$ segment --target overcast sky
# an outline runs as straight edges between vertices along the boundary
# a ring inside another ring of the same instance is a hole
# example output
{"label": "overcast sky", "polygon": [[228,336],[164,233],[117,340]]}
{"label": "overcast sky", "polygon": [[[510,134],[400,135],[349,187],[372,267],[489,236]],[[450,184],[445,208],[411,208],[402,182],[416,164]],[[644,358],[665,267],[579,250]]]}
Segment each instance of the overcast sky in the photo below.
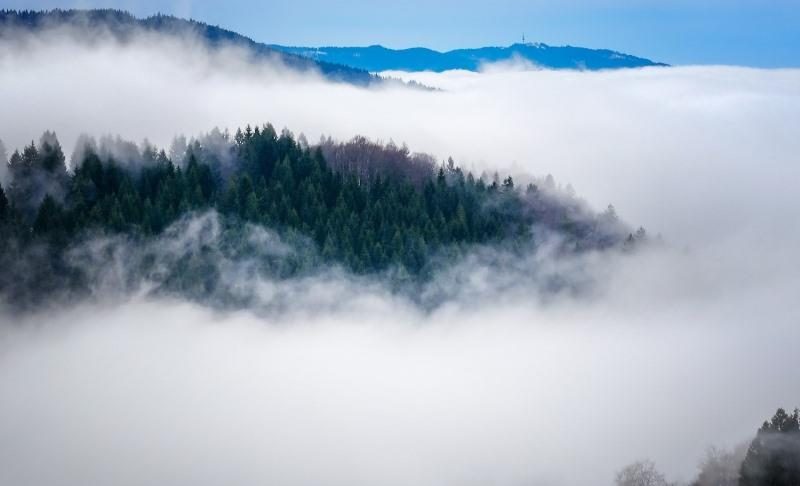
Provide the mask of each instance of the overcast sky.
{"label": "overcast sky", "polygon": [[442,50],[487,45],[506,45],[519,40],[524,32],[527,39],[557,45],[566,44],[614,49],[673,64],[730,64],[769,67],[798,67],[800,61],[800,0],[563,0],[496,0],[491,2],[470,0],[406,0],[402,2],[375,0],[306,0],[282,1],[232,0],[224,2],[204,0],[0,0],[0,8],[111,7],[129,10],[138,15],[148,15],[160,12],[193,18],[237,31],[262,42],[298,45],[361,45],[380,44],[396,48],[423,46]]}

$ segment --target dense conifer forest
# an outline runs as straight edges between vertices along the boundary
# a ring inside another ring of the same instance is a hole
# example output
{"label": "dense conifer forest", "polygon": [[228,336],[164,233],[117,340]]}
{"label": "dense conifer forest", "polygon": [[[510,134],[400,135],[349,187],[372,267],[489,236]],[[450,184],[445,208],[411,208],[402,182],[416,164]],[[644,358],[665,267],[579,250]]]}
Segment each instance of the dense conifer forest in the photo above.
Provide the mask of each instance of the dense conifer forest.
{"label": "dense conifer forest", "polygon": [[[325,139],[315,146],[285,130],[278,134],[270,124],[238,131],[232,136],[217,130],[188,143],[178,137],[169,154],[146,143],[143,148],[117,138],[92,139],[84,136],[78,143],[69,168],[56,134],[49,132],[9,157],[6,186],[0,189],[0,244],[4,271],[0,280],[0,288],[14,304],[31,303],[50,293],[90,293],[94,283],[85,263],[79,263],[75,253],[100,237],[115,237],[137,246],[156,240],[173,226],[173,234],[192,217],[212,212],[219,237],[213,243],[178,256],[165,270],[158,254],[145,255],[135,264],[137,279],[158,279],[166,288],[198,298],[214,291],[218,283],[217,258],[258,258],[258,272],[277,279],[306,274],[327,266],[340,266],[355,274],[391,273],[397,280],[422,280],[477,245],[497,245],[511,251],[521,251],[554,234],[563,250],[571,252],[629,246],[645,236],[643,230],[631,236],[617,219],[613,206],[600,215],[592,213],[570,190],[559,190],[550,176],[518,188],[512,177],[478,176],[463,171],[452,159],[440,165],[428,154],[411,154],[407,148],[371,142],[360,136],[344,144]],[[276,254],[253,242],[253,228],[269,228],[275,240],[292,250]],[[103,265],[104,255],[93,255],[96,264]]]}

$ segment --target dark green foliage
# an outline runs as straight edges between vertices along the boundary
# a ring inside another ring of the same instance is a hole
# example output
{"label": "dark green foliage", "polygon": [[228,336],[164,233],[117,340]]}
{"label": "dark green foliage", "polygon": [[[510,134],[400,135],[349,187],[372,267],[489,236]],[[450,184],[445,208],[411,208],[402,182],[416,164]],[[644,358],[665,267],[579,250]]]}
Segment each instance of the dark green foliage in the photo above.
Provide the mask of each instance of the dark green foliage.
{"label": "dark green foliage", "polygon": [[8,197],[16,208],[30,221],[35,217],[38,207],[48,194],[58,200],[63,200],[69,178],[66,167],[64,155],[54,133],[46,131],[42,136],[38,146],[33,142],[24,148],[21,154],[16,150],[12,155],[9,162],[9,170],[12,181],[9,188]]}
{"label": "dark green foliage", "polygon": [[739,486],[795,486],[800,485],[800,411],[796,410],[791,414],[782,409],[778,409],[771,421],[765,422],[759,430],[756,437],[750,445],[741,468],[741,472]]}
{"label": "dark green foliage", "polygon": [[[401,274],[424,279],[433,272],[437,261],[459,256],[476,244],[504,244],[521,249],[541,228],[557,233],[568,249],[603,248],[622,241],[614,227],[616,220],[604,223],[573,200],[566,201],[530,186],[526,192],[518,191],[510,177],[487,186],[483,179],[464,173],[451,161],[436,170],[432,159],[409,155],[407,149],[373,144],[358,138],[347,145],[312,147],[298,141],[286,130],[278,134],[271,125],[238,130],[231,141],[217,132],[225,148],[218,152],[193,141],[178,166],[163,152],[147,147],[136,167],[124,166],[88,143],[68,175],[56,136],[46,132],[37,147],[34,143],[11,157],[12,184],[8,199],[0,191],[0,245],[7,250],[2,257],[7,272],[0,279],[0,292],[19,285],[14,269],[31,277],[31,283],[58,272],[58,278],[50,278],[51,287],[63,279],[83,290],[89,285],[80,267],[70,266],[69,249],[87,235],[121,235],[145,243],[188,214],[215,210],[221,215],[225,257],[253,254],[242,234],[245,223],[268,227],[297,246],[304,237],[315,249],[268,265],[272,275],[284,277],[318,268],[322,264],[338,264],[358,274],[398,269]],[[165,284],[174,290],[200,296],[214,286],[217,271],[213,264],[214,251],[205,250],[174,261]],[[337,170],[328,165],[322,149],[336,155]],[[20,266],[36,256],[35,272]]]}
{"label": "dark green foliage", "polygon": [[10,209],[8,200],[2,185],[0,185],[0,224],[7,222],[8,214]]}
{"label": "dark green foliage", "polygon": [[65,221],[61,207],[55,201],[51,196],[47,195],[40,206],[35,220],[33,224],[33,231],[35,235],[45,235],[60,232],[63,228]]}

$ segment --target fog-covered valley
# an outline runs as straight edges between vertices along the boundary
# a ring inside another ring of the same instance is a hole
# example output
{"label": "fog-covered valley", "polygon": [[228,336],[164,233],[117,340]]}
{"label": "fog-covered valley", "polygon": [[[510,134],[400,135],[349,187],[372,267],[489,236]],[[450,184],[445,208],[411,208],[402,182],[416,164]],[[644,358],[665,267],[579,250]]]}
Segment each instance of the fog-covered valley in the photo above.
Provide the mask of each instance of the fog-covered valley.
{"label": "fog-covered valley", "polygon": [[[57,31],[0,42],[0,136],[10,157],[48,129],[56,133],[73,172],[81,134],[117,136],[169,152],[176,136],[200,139],[210,131],[273,122],[316,144],[323,134],[343,143],[357,134],[430,154],[438,165],[449,158],[490,182],[496,170],[519,182],[555,178],[554,194],[569,194],[594,219],[612,203],[627,228],[646,227],[651,243],[634,249],[597,247],[570,254],[558,250],[559,234],[511,252],[489,241],[471,245],[411,291],[400,291],[387,273],[357,273],[337,263],[284,279],[249,271],[245,259],[217,261],[222,286],[248,297],[232,308],[177,293],[151,293],[147,277],[128,287],[128,266],[148,252],[179,260],[184,253],[218,245],[220,218],[214,212],[192,211],[143,243],[110,234],[77,240],[72,259],[96,271],[92,297],[0,314],[0,482],[19,485],[140,484],[612,484],[619,468],[639,459],[651,458],[670,481],[691,482],[708,445],[731,448],[748,441],[777,407],[797,407],[800,270],[800,201],[795,188],[800,181],[800,71],[704,66],[593,72],[537,70],[525,65],[486,66],[482,72],[386,73],[441,89],[433,92],[399,85],[360,88],[250,57],[240,49],[209,49],[196,39],[144,35],[129,44],[77,42],[70,31]],[[248,230],[259,257],[300,250],[272,228],[252,223]],[[554,276],[567,285],[552,289]]]}

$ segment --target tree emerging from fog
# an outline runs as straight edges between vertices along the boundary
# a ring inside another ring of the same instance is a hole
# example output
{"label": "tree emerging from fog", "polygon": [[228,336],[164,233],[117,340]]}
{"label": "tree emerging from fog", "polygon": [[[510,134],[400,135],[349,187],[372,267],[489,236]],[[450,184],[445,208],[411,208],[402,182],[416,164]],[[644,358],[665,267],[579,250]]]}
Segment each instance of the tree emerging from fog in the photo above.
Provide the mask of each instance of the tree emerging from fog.
{"label": "tree emerging from fog", "polygon": [[764,422],[749,447],[741,467],[740,486],[795,486],[800,485],[800,411],[796,408],[793,413],[788,413],[783,409],[778,409],[770,421]]}

